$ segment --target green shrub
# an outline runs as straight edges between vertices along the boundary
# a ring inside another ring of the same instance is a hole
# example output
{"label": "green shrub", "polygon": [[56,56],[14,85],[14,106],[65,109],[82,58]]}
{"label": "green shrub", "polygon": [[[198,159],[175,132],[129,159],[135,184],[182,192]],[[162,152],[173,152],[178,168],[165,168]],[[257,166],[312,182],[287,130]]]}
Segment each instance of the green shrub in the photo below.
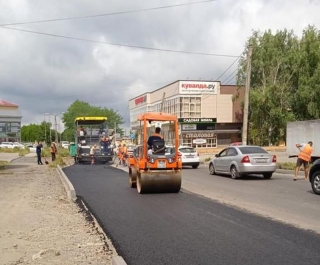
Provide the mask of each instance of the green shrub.
{"label": "green shrub", "polygon": [[208,157],[207,158],[206,157],[204,161],[207,162],[211,161],[211,159],[212,158]]}

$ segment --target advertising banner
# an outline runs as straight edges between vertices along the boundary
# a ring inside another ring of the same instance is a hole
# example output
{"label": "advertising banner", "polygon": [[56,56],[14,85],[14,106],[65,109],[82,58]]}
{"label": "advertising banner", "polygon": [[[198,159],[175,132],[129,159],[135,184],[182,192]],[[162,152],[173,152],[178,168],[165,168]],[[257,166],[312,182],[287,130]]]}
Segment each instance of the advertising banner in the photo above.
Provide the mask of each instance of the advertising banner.
{"label": "advertising banner", "polygon": [[191,81],[180,81],[179,84],[179,93],[182,94],[217,94],[218,89],[220,84],[219,82],[211,82]]}

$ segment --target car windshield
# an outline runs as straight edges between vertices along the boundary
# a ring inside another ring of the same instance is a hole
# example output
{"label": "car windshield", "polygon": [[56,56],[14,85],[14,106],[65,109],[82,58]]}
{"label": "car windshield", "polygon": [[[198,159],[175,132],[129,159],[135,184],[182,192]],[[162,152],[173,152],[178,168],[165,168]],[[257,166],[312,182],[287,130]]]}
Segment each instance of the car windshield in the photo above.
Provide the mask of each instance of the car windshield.
{"label": "car windshield", "polygon": [[188,147],[184,148],[180,148],[179,151],[183,153],[194,153],[197,151],[193,148],[191,147]]}
{"label": "car windshield", "polygon": [[247,154],[262,153],[268,153],[267,151],[260,147],[247,146],[245,147],[239,147],[240,150],[242,154]]}

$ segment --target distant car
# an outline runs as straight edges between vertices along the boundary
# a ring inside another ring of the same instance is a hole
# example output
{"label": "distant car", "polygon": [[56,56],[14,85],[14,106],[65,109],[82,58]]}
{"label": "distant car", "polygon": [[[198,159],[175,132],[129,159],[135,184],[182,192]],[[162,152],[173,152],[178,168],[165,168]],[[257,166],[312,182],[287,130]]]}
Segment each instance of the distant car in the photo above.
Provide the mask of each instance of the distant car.
{"label": "distant car", "polygon": [[230,146],[227,148],[223,149],[220,153],[215,155],[215,156],[209,164],[209,172],[211,175],[218,174],[226,174],[231,175],[232,179],[238,178],[245,175],[252,174],[262,174],[265,179],[270,179],[275,171],[276,169],[276,156],[270,154],[265,150],[261,147],[257,146],[245,146],[242,145],[238,146]]}
{"label": "distant car", "polygon": [[[195,169],[199,167],[200,161],[199,153],[195,150],[195,148],[187,146],[180,146],[178,149],[178,156],[181,157],[182,165],[183,166],[190,166]],[[175,148],[171,146],[166,146],[166,149],[165,154],[171,154],[175,152]]]}
{"label": "distant car", "polygon": [[69,143],[68,141],[61,141],[61,146],[64,148],[68,149],[70,144]]}
{"label": "distant car", "polygon": [[315,194],[320,195],[320,159],[319,159],[315,161],[312,166],[309,173],[309,180],[311,184],[312,189]]}
{"label": "distant car", "polygon": [[130,158],[133,154],[133,152],[136,147],[135,145],[128,145],[127,148],[128,155]]}
{"label": "distant car", "polygon": [[25,148],[25,145],[22,144],[18,142],[14,142],[13,145],[15,147],[23,149]]}
{"label": "distant car", "polygon": [[3,142],[0,144],[0,148],[8,148],[13,149],[14,147],[13,143],[11,142]]}

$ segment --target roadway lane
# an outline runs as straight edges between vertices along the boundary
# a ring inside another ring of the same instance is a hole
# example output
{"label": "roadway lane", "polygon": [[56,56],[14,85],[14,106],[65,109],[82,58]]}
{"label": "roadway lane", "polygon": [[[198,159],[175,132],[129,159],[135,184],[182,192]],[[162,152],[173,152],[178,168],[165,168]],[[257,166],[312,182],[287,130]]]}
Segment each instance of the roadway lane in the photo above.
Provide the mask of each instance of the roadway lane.
{"label": "roadway lane", "polygon": [[125,259],[128,264],[150,265],[177,264],[255,264],[319,264],[320,254],[315,248],[320,244],[320,239],[319,235],[258,216],[229,207],[206,198],[185,192],[177,194],[154,194],[138,195],[136,190],[129,187],[127,174],[121,170],[104,165],[75,165],[64,169],[64,170],[76,189],[77,195],[83,198],[93,213],[102,225],[107,235],[113,242],[119,254]]}
{"label": "roadway lane", "polygon": [[190,191],[218,201],[232,205],[243,209],[279,220],[306,229],[310,229],[320,233],[319,221],[320,217],[319,204],[320,196],[314,194],[311,188],[310,182],[304,180],[304,176],[299,176],[299,181],[293,181],[293,174],[287,174],[275,173],[271,179],[267,180],[258,175],[245,177],[234,180],[227,176],[210,175],[208,172],[208,165],[202,165],[197,169],[183,168],[183,188]]}

